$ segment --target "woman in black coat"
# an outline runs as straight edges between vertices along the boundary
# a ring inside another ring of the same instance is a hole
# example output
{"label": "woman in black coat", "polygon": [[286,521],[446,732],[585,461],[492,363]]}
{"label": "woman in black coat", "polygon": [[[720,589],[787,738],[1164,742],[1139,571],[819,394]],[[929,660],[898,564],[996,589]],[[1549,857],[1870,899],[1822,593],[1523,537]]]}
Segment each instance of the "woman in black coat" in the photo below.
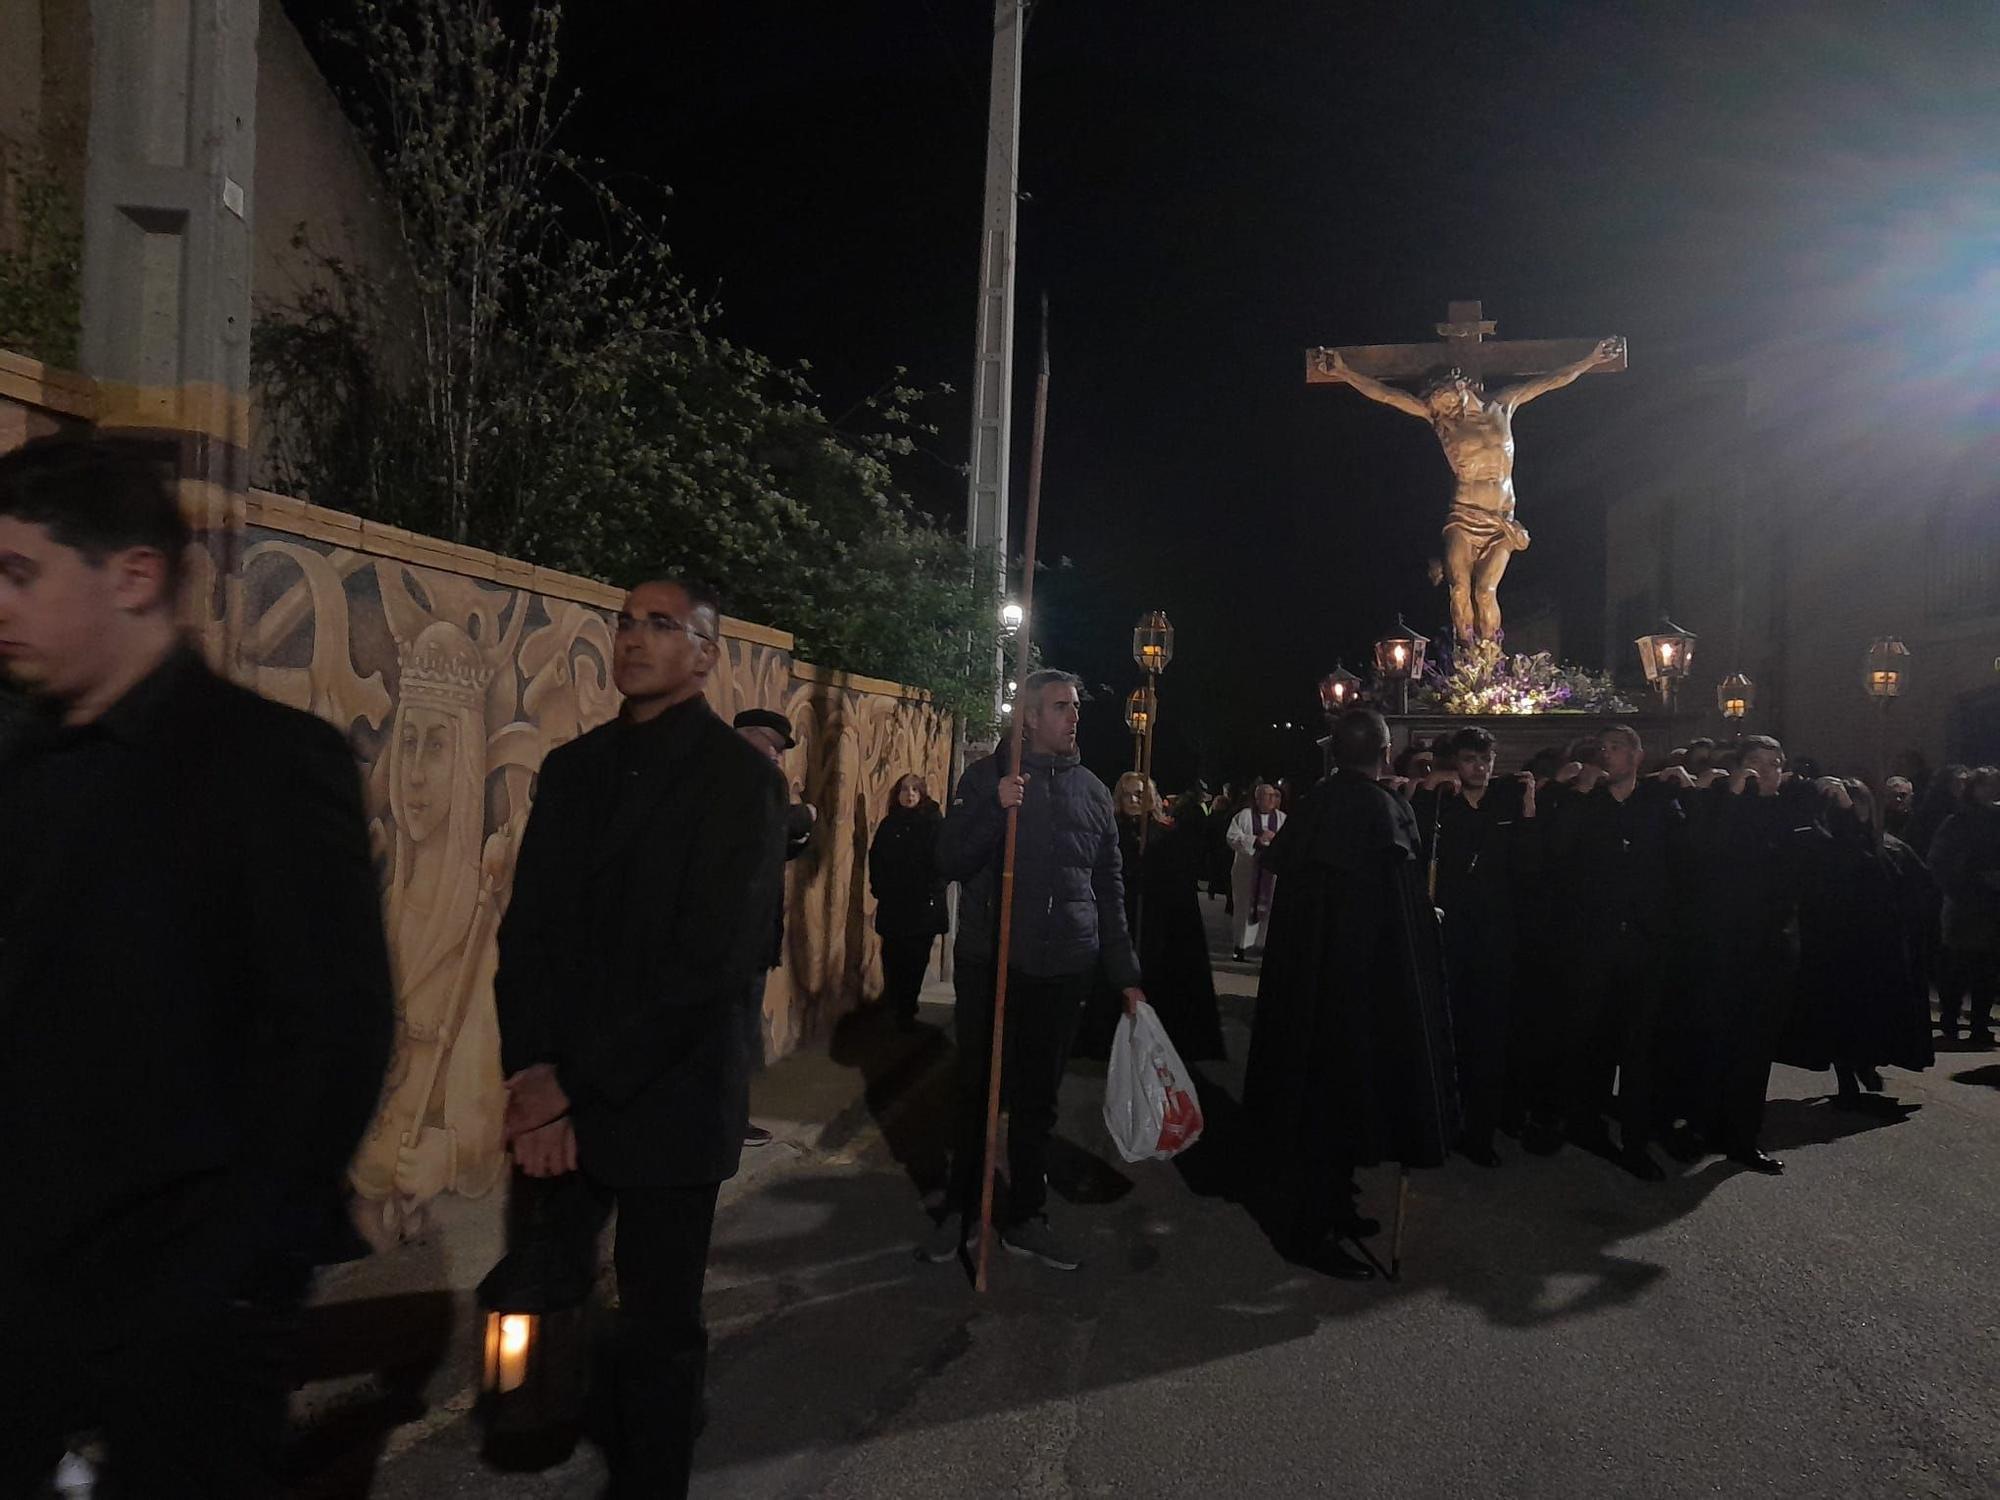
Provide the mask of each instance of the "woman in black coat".
{"label": "woman in black coat", "polygon": [[1905,843],[1882,832],[1874,797],[1864,783],[1827,778],[1818,784],[1826,801],[1821,821],[1824,837],[1809,848],[1801,885],[1799,1003],[1784,1061],[1813,1070],[1834,1069],[1842,1105],[1858,1106],[1862,1091],[1881,1092],[1880,1066],[1889,1065],[1920,1072],[1934,1061],[1930,1032],[1929,992],[1924,969],[1925,931],[1937,921],[1937,890],[1923,863]]}
{"label": "woman in black coat", "polygon": [[919,996],[936,937],[948,929],[944,881],[937,872],[935,850],[942,814],[921,776],[910,772],[899,779],[892,790],[889,810],[877,828],[869,854],[869,885],[877,901],[876,928],[882,942],[885,984],[882,998],[904,1030],[916,1026]]}

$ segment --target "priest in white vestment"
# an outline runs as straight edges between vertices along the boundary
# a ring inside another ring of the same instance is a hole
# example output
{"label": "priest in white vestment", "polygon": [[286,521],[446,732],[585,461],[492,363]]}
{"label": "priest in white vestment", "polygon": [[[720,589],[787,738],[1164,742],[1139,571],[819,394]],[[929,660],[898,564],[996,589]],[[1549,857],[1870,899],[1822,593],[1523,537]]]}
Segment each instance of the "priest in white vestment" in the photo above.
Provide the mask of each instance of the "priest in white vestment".
{"label": "priest in white vestment", "polygon": [[1250,949],[1261,946],[1263,924],[1269,913],[1275,878],[1263,862],[1263,854],[1286,819],[1279,807],[1279,793],[1274,785],[1260,782],[1253,789],[1251,804],[1233,816],[1227,832],[1227,842],[1233,853],[1232,877],[1234,913],[1233,949],[1236,960],[1245,960]]}

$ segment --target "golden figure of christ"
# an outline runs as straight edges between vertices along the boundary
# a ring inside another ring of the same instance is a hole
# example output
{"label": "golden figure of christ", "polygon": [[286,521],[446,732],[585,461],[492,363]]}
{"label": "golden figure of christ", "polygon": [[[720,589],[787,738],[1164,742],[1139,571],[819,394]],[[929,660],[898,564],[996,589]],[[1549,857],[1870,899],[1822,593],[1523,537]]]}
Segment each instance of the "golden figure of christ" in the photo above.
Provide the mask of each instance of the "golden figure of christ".
{"label": "golden figure of christ", "polygon": [[[1438,343],[1315,348],[1307,354],[1307,382],[1347,384],[1371,399],[1426,421],[1436,434],[1456,483],[1444,529],[1443,571],[1448,586],[1454,632],[1462,644],[1499,639],[1502,625],[1497,589],[1513,553],[1527,548],[1530,536],[1515,514],[1513,413],[1523,404],[1567,385],[1587,373],[1622,371],[1627,363],[1624,339],[1485,341],[1496,326],[1475,302],[1452,302]],[[1490,374],[1523,377],[1489,395],[1484,382]],[[1416,383],[1415,394],[1390,382]]]}

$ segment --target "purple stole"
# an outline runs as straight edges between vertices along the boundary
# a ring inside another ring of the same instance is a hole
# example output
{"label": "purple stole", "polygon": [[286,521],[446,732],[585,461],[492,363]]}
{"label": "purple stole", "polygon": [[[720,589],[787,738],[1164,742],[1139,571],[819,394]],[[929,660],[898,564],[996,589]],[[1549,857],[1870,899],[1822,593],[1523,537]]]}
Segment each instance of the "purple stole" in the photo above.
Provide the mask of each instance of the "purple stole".
{"label": "purple stole", "polygon": [[[1265,848],[1258,848],[1255,855],[1255,871],[1252,894],[1252,907],[1248,921],[1259,924],[1268,913],[1274,892],[1275,874],[1265,865]],[[1275,833],[1278,829],[1280,814],[1277,810],[1267,816],[1253,809],[1251,813],[1253,837],[1267,831]]]}

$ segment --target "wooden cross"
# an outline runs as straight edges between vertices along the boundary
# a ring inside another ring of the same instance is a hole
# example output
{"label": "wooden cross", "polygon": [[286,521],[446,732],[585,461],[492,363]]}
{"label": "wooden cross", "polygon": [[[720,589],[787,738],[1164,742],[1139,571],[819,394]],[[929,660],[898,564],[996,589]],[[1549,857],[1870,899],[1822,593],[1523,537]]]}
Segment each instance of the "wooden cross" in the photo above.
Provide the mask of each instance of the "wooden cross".
{"label": "wooden cross", "polygon": [[[1588,357],[1600,342],[1593,339],[1512,340],[1485,341],[1495,330],[1496,322],[1483,318],[1481,301],[1451,301],[1446,320],[1436,325],[1439,342],[1318,348],[1307,351],[1307,383],[1341,383],[1325,369],[1326,355],[1337,352],[1351,370],[1381,381],[1417,383],[1454,366],[1482,387],[1487,377],[1536,375],[1556,370]],[[1615,373],[1627,368],[1622,350],[1615,360],[1596,366],[1590,373]]]}

